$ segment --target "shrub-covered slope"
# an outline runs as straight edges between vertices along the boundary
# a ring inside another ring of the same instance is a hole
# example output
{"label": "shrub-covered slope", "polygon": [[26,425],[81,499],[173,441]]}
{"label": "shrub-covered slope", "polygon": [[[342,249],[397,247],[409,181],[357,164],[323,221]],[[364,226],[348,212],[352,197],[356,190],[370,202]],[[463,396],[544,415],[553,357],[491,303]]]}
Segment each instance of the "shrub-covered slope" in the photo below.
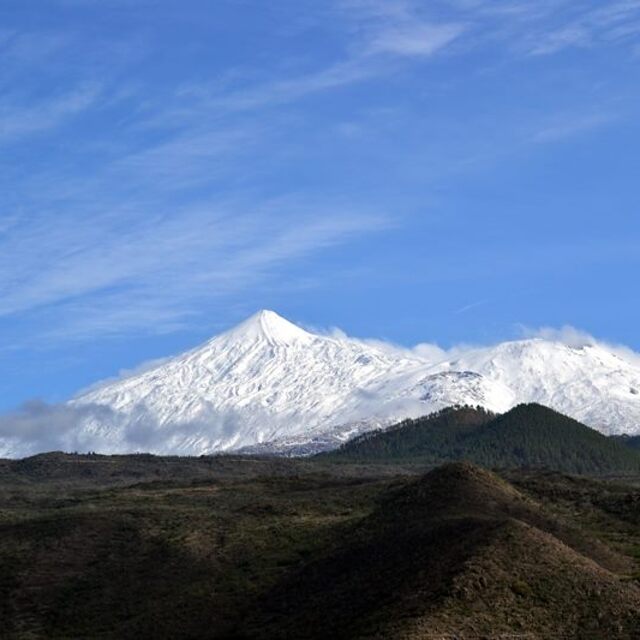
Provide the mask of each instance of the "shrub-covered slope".
{"label": "shrub-covered slope", "polygon": [[636,638],[640,630],[640,588],[622,580],[608,567],[618,562],[613,553],[602,555],[600,546],[550,516],[539,504],[493,474],[469,464],[457,463],[440,468],[383,497],[377,510],[344,536],[340,546],[285,577],[238,627],[242,638],[268,639],[289,638],[380,639],[417,640],[425,638],[488,638],[512,637],[518,633],[528,638]]}
{"label": "shrub-covered slope", "polygon": [[152,640],[317,638],[406,640],[455,637],[464,640],[520,635],[534,640],[561,638],[628,640],[639,638],[640,491],[631,478],[623,483],[531,470],[511,470],[502,478],[469,464],[451,464],[421,477],[405,466],[336,464],[324,459],[295,460],[263,458],[164,459],[145,456],[112,457],[51,455],[5,465],[0,481],[0,638],[10,640],[69,640],[73,638]]}

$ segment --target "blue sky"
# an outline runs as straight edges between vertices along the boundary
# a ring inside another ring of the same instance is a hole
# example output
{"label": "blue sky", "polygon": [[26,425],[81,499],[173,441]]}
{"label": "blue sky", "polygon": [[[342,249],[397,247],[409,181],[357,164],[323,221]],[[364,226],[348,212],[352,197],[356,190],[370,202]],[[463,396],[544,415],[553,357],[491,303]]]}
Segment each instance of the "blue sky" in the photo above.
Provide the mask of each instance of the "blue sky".
{"label": "blue sky", "polygon": [[33,396],[57,402],[90,383],[147,360],[189,348],[261,308],[272,308],[295,321],[321,327],[339,326],[352,335],[381,337],[406,345],[423,341],[487,343],[519,336],[531,328],[569,324],[638,350],[640,239],[639,195],[640,1],[448,0],[421,3],[401,0],[273,0],[4,0],[0,6],[0,241],[0,407],[9,408]]}

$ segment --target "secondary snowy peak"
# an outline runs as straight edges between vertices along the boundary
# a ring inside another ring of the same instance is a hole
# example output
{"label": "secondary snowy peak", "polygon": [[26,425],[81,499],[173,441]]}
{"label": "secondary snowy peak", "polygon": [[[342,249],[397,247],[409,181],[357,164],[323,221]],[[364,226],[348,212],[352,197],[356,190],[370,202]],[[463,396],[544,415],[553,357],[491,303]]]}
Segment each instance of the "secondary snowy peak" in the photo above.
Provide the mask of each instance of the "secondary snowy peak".
{"label": "secondary snowy peak", "polygon": [[640,367],[598,344],[588,344],[572,346],[559,342],[537,338],[528,340],[507,342],[491,347],[470,350],[446,365],[451,370],[470,369],[513,390],[515,399],[519,402],[538,402],[562,412],[606,433],[640,432],[640,397],[637,392],[640,385]]}
{"label": "secondary snowy peak", "polygon": [[402,350],[340,336],[319,335],[302,329],[272,311],[263,310],[195,349],[139,373],[92,389],[68,403],[83,417],[67,449],[112,452],[142,451],[197,454],[260,447],[276,451],[326,449],[353,435],[409,417],[416,417],[455,404],[481,405],[494,412],[503,412],[521,402],[540,402],[608,433],[640,432],[640,366],[595,343],[572,348],[560,342],[538,339],[507,342],[492,347],[455,350],[436,361]]}

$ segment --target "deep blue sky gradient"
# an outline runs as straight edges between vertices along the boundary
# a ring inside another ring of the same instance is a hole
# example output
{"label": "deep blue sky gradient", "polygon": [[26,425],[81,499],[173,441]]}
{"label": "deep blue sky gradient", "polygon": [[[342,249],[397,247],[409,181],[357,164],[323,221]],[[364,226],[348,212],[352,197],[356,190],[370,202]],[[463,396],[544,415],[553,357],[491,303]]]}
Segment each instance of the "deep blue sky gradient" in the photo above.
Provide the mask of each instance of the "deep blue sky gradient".
{"label": "deep blue sky gradient", "polygon": [[431,3],[396,0],[259,1],[164,0],[4,0],[0,8],[0,408],[10,408],[33,396],[57,402],[98,379],[195,345],[260,308],[271,308],[299,323],[402,343],[487,343],[520,336],[539,327],[573,325],[600,338],[640,349],[640,160],[640,2],[445,0]]}

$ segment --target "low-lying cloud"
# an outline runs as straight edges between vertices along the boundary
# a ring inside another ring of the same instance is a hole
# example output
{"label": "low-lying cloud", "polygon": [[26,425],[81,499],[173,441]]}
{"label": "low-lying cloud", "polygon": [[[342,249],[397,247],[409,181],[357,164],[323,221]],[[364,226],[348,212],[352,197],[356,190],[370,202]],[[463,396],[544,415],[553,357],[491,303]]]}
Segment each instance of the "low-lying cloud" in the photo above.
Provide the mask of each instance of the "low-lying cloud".
{"label": "low-lying cloud", "polygon": [[[70,403],[51,404],[40,400],[33,400],[25,403],[16,410],[0,416],[0,457],[19,458],[50,451],[59,451],[83,453],[92,452],[108,454],[147,452],[157,454],[201,455],[218,449],[217,443],[231,441],[242,428],[246,429],[249,419],[247,414],[233,409],[217,410],[204,404],[195,419],[176,423],[161,424],[151,416],[142,404],[126,412],[119,412],[107,406],[93,403],[82,404]],[[274,416],[258,409],[252,409],[250,419],[252,425],[268,422],[273,429]]]}
{"label": "low-lying cloud", "polygon": [[69,404],[51,404],[38,400],[33,400],[25,403],[15,411],[0,416],[0,453],[10,457],[21,457],[47,451],[59,450],[70,451],[90,451],[95,449],[93,439],[81,431],[80,426],[90,420],[101,422],[112,422],[115,413],[108,407],[97,405],[74,406]]}

